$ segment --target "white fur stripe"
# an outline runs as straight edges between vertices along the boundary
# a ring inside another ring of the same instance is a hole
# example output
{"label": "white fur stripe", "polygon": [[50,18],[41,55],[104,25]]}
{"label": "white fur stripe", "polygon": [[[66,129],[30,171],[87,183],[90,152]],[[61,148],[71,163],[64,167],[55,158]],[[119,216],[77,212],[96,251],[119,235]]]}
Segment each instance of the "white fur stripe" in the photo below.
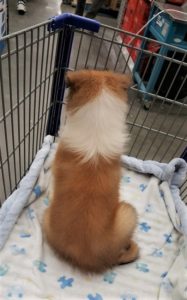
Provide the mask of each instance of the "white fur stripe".
{"label": "white fur stripe", "polygon": [[125,119],[128,107],[126,103],[111,92],[107,90],[102,90],[102,92],[94,99],[83,106],[73,114],[67,113],[66,125],[62,134],[62,140],[70,150],[81,154],[84,158],[84,162],[85,162],[100,155],[106,158],[111,158],[117,155],[121,155],[124,151],[124,146],[127,139],[127,131],[125,123]]}

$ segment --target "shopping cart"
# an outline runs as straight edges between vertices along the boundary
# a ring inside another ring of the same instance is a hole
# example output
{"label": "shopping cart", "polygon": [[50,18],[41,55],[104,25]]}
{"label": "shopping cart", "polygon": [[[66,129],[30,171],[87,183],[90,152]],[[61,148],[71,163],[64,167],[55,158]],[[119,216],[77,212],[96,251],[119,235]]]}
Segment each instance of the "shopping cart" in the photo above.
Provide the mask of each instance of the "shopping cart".
{"label": "shopping cart", "polygon": [[[140,71],[142,80],[146,82],[158,53],[149,48],[141,50],[141,42],[154,43],[155,47],[160,47],[162,44],[153,40],[105,25],[101,25],[97,22],[69,14],[65,14],[42,23],[9,35],[3,38],[6,44],[6,51],[0,57],[0,174],[1,187],[0,192],[1,203],[12,193],[28,170],[37,152],[41,146],[45,135],[50,134],[55,137],[58,133],[65,90],[64,76],[67,69],[75,70],[84,68],[115,71],[132,74],[134,62],[131,57],[136,57],[140,53],[142,58]],[[186,158],[185,148],[187,141],[187,106],[186,97],[180,100],[176,97],[168,98],[169,92],[173,85],[173,81],[166,83],[168,92],[164,95],[159,92],[164,80],[170,72],[171,65],[175,64],[177,74],[183,68],[187,68],[186,56],[187,51],[167,45],[168,49],[172,51],[172,56],[162,56],[161,58],[167,63],[161,80],[153,94],[147,95],[152,98],[149,110],[145,110],[142,102],[146,93],[134,83],[129,91],[129,111],[127,120],[131,137],[128,154],[141,159],[152,159],[161,162],[169,162],[172,158],[182,156]],[[185,202],[187,198],[187,188],[185,183],[181,189],[181,196]],[[185,73],[183,80],[177,88],[179,93],[187,79],[187,73]],[[123,42],[128,35],[130,42]],[[181,54],[178,58],[177,53]]]}

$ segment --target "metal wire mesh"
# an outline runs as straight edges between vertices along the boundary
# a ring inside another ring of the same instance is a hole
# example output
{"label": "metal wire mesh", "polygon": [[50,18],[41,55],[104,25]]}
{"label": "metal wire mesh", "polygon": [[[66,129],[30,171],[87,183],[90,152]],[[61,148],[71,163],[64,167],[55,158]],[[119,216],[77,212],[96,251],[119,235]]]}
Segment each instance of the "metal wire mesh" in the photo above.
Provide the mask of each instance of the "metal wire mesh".
{"label": "metal wire mesh", "polygon": [[[147,48],[143,50],[137,45],[136,40],[155,43],[156,48],[160,47],[161,43],[106,26],[101,26],[100,32],[96,34],[82,30],[75,30],[74,38],[69,67],[73,69],[80,69],[84,68],[104,70],[108,69],[131,74],[133,63],[131,55],[143,54],[141,73],[142,81],[146,84],[156,57],[165,62],[165,68],[153,91],[149,93],[139,87],[135,82],[129,92],[129,111],[127,121],[131,135],[131,139],[128,154],[143,159],[152,159],[167,162],[173,158],[181,155],[187,143],[187,97],[179,97],[187,84],[187,71],[174,94],[173,89],[181,70],[187,70],[187,51],[167,45],[170,56],[164,56]],[[59,101],[55,94],[51,103],[51,93],[54,74],[62,71],[55,68],[55,57],[57,41],[59,32],[63,34],[63,30],[52,32],[47,32],[47,22],[4,38],[8,47],[0,59],[0,137],[1,141],[0,152],[0,179],[2,183],[0,193],[1,203],[13,191],[30,166],[34,157],[41,146],[44,137],[46,133],[46,128],[50,107]],[[167,85],[165,92],[162,90],[174,64],[175,74]],[[184,200],[187,200],[187,188],[185,184],[180,191]],[[124,42],[125,36],[136,37],[130,45]],[[150,104],[146,111],[145,107],[146,103]]]}
{"label": "metal wire mesh", "polygon": [[7,48],[5,53],[1,56],[0,63],[0,132],[1,146],[0,153],[1,159],[0,170],[0,179],[3,184],[1,187],[0,194],[2,200],[8,196],[10,192],[12,192],[28,169],[31,164],[36,153],[41,146],[45,134],[45,130],[50,104],[50,93],[53,75],[55,71],[54,69],[55,49],[57,34],[47,32],[47,23],[37,27],[11,36],[6,40]]}

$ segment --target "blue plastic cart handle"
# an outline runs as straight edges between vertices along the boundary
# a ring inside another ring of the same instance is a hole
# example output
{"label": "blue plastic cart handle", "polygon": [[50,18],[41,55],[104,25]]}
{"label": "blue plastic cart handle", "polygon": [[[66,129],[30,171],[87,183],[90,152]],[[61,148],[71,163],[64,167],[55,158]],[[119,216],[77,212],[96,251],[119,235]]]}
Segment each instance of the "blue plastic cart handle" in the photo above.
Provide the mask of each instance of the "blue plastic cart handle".
{"label": "blue plastic cart handle", "polygon": [[98,21],[83,17],[73,14],[69,13],[65,13],[58,16],[53,17],[51,23],[49,23],[49,25],[48,29],[51,30],[55,30],[61,28],[65,25],[71,25],[77,28],[80,28],[88,30],[94,32],[98,32],[100,27],[100,23]]}

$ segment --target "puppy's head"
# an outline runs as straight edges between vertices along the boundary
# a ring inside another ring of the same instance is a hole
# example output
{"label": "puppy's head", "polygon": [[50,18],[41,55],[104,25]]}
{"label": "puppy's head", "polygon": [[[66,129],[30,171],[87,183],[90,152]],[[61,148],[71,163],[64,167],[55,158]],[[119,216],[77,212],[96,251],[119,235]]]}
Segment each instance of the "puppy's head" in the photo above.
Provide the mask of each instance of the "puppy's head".
{"label": "puppy's head", "polygon": [[113,94],[117,100],[115,101],[120,101],[127,102],[127,90],[131,82],[130,76],[124,74],[120,74],[109,71],[82,70],[73,72],[69,71],[66,75],[66,84],[69,88],[69,92],[67,104],[67,110],[71,111],[72,110],[76,110],[80,108],[86,104],[96,99],[101,94],[103,90],[107,91]]}

